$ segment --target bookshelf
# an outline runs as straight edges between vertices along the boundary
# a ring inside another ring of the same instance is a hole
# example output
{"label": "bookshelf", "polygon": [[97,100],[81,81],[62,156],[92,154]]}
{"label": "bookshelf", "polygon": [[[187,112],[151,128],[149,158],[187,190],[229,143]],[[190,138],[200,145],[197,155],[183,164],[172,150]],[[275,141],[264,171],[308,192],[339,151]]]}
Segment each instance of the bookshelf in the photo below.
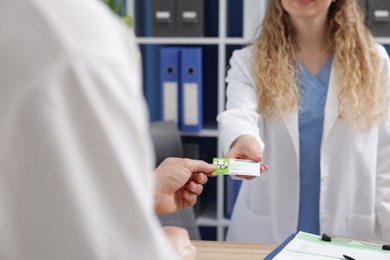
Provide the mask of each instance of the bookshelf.
{"label": "bookshelf", "polygon": [[[204,50],[204,56],[211,57],[212,60],[203,63],[215,63],[209,74],[205,73],[204,77],[212,78],[209,82],[203,81],[204,95],[208,99],[207,103],[213,103],[213,106],[204,106],[204,128],[199,132],[182,132],[182,138],[184,143],[188,142],[200,144],[202,151],[202,145],[206,146],[206,150],[214,151],[199,157],[211,163],[213,157],[222,155],[218,148],[218,132],[216,120],[216,116],[225,109],[225,79],[227,63],[231,55],[230,46],[240,47],[248,43],[238,32],[236,37],[230,37],[227,18],[229,5],[238,3],[241,14],[238,18],[242,20],[242,2],[234,0],[204,0],[205,24],[205,37],[151,37],[147,27],[148,18],[141,16],[146,14],[151,4],[143,0],[127,1],[127,9],[130,16],[134,17],[134,25],[136,29],[136,40],[140,47],[143,56],[144,86],[145,94],[149,107],[151,120],[158,120],[158,110],[156,93],[149,88],[158,88],[158,81],[152,80],[154,74],[157,78],[158,50],[161,46],[201,46]],[[224,201],[225,181],[223,176],[210,178],[200,198],[201,209],[196,219],[202,234],[202,229],[211,230],[212,236],[206,235],[205,239],[223,240],[230,220],[225,217]],[[242,21],[237,25],[242,28]]]}
{"label": "bookshelf", "polygon": [[[241,48],[249,43],[247,39],[243,38],[243,31],[242,26],[243,22],[242,11],[244,0],[204,0],[205,7],[205,27],[212,27],[209,31],[205,30],[205,37],[150,37],[144,25],[138,26],[141,22],[146,24],[145,18],[136,14],[147,12],[149,0],[128,0],[127,8],[131,16],[135,17],[136,39],[141,49],[143,56],[144,84],[145,94],[149,107],[151,120],[158,120],[156,89],[158,89],[158,81],[152,79],[158,77],[158,49],[162,46],[202,46],[205,50],[204,56],[211,56],[212,63],[216,65],[211,71],[212,82],[203,82],[203,87],[206,93],[204,97],[216,105],[209,107],[204,107],[204,114],[209,114],[209,117],[205,117],[205,127],[199,132],[182,132],[183,142],[196,143],[207,148],[212,147],[213,152],[199,158],[211,162],[213,157],[221,156],[221,152],[218,147],[218,131],[215,119],[217,115],[225,109],[225,82],[226,70],[230,56],[234,49]],[[197,216],[197,222],[200,228],[204,228],[214,235],[204,237],[202,233],[202,239],[224,241],[226,231],[230,221],[225,215],[225,177],[219,176],[214,178],[209,178],[209,182],[204,189],[205,196],[200,197],[200,203],[203,207]],[[390,37],[379,37],[375,40],[382,45],[390,44]],[[241,28],[231,31],[232,21]],[[265,7],[266,0],[260,0],[259,5]],[[140,10],[138,5],[143,5],[144,10]],[[207,73],[204,77],[211,76]],[[215,18],[210,19],[210,15]]]}

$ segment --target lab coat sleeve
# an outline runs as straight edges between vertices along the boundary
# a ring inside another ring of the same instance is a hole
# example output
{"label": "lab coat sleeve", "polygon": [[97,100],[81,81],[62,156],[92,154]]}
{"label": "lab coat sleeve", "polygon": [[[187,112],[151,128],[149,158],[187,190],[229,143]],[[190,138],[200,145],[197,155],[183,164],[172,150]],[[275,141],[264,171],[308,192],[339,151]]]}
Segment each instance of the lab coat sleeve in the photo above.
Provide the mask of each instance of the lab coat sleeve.
{"label": "lab coat sleeve", "polygon": [[[377,225],[378,239],[386,241],[390,241],[390,170],[390,114],[388,111],[384,123],[379,127],[378,150],[376,190],[376,207],[378,226]],[[388,99],[387,102],[389,102],[390,92],[390,63],[388,55],[382,46],[380,46],[380,53],[382,57],[382,68],[381,72],[383,84],[387,87],[387,95]]]}
{"label": "lab coat sleeve", "polygon": [[258,141],[262,149],[264,149],[264,145],[260,137],[259,125],[260,115],[256,110],[257,108],[256,94],[255,87],[250,75],[249,59],[251,54],[252,47],[248,47],[241,50],[235,51],[230,61],[230,67],[226,79],[227,85],[226,96],[227,98],[226,109],[227,110],[218,115],[217,120],[219,124],[219,137],[223,155],[227,153],[230,147],[231,143],[241,135],[250,135]]}

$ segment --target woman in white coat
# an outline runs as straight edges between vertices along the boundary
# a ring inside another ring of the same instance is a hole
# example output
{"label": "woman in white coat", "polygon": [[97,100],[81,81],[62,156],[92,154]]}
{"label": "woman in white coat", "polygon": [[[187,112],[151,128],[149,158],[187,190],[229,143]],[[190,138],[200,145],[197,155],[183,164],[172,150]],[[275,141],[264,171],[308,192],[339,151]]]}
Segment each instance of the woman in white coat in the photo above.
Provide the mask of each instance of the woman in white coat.
{"label": "woman in white coat", "polygon": [[388,55],[383,47],[375,43],[372,36],[365,26],[363,13],[356,0],[270,0],[259,36],[253,45],[234,52],[227,77],[227,101],[226,110],[218,116],[221,148],[226,157],[250,159],[263,162],[269,166],[268,172],[253,180],[244,181],[235,206],[226,240],[260,242],[281,242],[292,233],[300,230],[320,234],[324,232],[338,235],[390,241],[390,118],[387,110],[390,84],[390,65]]}

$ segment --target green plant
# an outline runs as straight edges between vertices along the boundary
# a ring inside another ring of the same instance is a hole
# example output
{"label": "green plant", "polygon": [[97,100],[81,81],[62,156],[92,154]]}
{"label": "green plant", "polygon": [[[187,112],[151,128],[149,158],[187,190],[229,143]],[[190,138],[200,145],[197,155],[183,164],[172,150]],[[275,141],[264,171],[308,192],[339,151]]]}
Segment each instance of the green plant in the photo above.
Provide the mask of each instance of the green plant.
{"label": "green plant", "polygon": [[123,4],[122,0],[104,0],[104,1],[112,11],[121,17],[121,18],[128,26],[132,26],[133,22],[132,18],[126,14],[126,11]]}

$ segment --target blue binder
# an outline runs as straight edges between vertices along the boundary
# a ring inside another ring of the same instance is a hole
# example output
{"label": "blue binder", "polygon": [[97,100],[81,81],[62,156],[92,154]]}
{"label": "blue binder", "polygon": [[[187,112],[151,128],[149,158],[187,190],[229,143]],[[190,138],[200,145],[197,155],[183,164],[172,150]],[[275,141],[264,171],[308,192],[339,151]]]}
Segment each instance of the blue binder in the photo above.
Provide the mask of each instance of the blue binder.
{"label": "blue binder", "polygon": [[143,76],[143,89],[144,93],[147,103],[149,112],[150,120],[153,121],[160,120],[160,94],[159,88],[160,80],[159,76],[160,72],[160,67],[158,58],[156,62],[156,57],[159,57],[160,47],[156,45],[140,45],[140,49],[142,53],[142,66]]}
{"label": "blue binder", "polygon": [[179,125],[182,132],[199,132],[203,127],[203,119],[202,96],[203,93],[202,88],[202,50],[199,46],[194,48],[181,48],[181,68],[179,97]]}
{"label": "blue binder", "polygon": [[179,122],[179,114],[178,110],[179,106],[179,64],[180,48],[172,47],[161,47],[160,50],[160,119],[166,121],[173,121],[177,123]]}
{"label": "blue binder", "polygon": [[229,177],[225,179],[225,217],[229,219],[230,219],[232,214],[233,210],[242,182],[242,180],[235,180]]}
{"label": "blue binder", "polygon": [[134,17],[135,22],[134,24],[136,35],[142,37],[151,36],[151,20],[150,16],[151,16],[150,12],[151,6],[150,0],[146,0],[140,1],[135,0],[134,2],[133,0],[134,8]]}

